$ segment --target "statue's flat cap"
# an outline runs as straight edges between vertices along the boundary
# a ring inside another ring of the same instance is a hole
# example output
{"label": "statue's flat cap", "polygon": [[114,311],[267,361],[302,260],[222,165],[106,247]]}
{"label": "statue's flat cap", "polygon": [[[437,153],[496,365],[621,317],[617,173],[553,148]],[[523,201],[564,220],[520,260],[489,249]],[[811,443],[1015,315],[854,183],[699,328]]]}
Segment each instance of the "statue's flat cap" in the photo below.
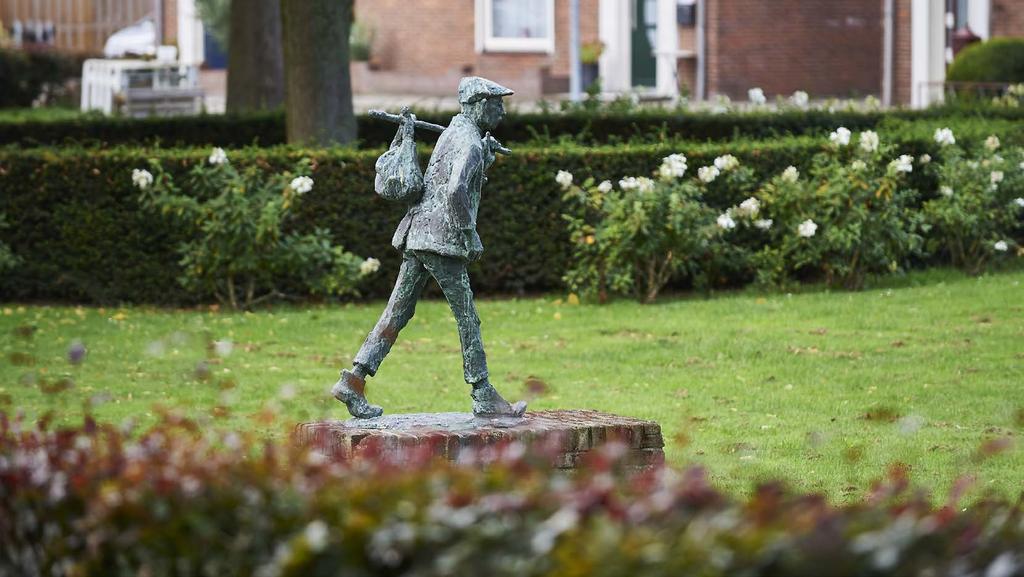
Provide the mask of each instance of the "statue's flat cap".
{"label": "statue's flat cap", "polygon": [[512,95],[513,91],[493,81],[480,77],[465,77],[460,80],[458,91],[458,98],[460,103],[464,104],[476,102],[484,98],[495,97],[502,97]]}

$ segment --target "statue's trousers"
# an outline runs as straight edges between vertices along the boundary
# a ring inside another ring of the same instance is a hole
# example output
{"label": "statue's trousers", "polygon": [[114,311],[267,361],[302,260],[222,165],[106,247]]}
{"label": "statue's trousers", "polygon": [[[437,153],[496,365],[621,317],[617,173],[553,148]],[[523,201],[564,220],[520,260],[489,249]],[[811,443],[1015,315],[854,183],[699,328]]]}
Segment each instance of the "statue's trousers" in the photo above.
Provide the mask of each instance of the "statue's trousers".
{"label": "statue's trousers", "polygon": [[472,384],[487,380],[488,373],[480,328],[480,321],[476,311],[465,262],[460,259],[422,251],[406,251],[396,283],[387,306],[355,357],[354,362],[364,368],[369,375],[373,376],[397,339],[399,332],[404,328],[414,315],[416,304],[428,279],[432,277],[437,281],[456,319],[462,348],[465,381]]}

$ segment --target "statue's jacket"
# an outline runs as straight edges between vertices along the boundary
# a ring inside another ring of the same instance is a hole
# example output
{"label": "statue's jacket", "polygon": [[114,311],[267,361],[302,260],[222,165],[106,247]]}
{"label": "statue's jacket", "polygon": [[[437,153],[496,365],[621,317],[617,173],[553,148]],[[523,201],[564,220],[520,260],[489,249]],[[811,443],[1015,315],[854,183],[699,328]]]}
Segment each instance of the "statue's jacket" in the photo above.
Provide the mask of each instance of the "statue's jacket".
{"label": "statue's jacket", "polygon": [[462,114],[457,114],[439,138],[424,175],[424,192],[419,201],[411,205],[393,236],[392,245],[399,250],[425,251],[466,260],[469,255],[467,240],[478,250],[483,250],[476,229],[476,223],[485,171],[485,159],[481,134],[473,121]]}

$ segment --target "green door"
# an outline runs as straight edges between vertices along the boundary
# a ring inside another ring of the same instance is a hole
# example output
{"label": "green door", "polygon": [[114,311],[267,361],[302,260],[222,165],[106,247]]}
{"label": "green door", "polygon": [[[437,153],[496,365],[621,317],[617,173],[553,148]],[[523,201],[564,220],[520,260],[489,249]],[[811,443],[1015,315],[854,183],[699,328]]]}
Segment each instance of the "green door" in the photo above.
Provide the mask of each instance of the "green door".
{"label": "green door", "polygon": [[652,87],[656,85],[656,63],[653,51],[656,41],[657,13],[657,0],[628,0],[632,3],[631,60],[631,78],[633,86],[643,86]]}

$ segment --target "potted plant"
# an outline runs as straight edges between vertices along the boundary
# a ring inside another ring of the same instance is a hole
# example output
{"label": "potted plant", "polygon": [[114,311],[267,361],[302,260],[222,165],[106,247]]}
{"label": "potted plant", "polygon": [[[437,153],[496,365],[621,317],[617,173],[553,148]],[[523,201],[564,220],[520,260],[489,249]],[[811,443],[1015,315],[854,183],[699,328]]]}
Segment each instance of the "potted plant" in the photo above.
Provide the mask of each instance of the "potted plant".
{"label": "potted plant", "polygon": [[604,44],[599,41],[588,42],[582,43],[580,47],[581,77],[581,83],[584,88],[588,87],[598,80],[599,71],[598,62],[604,48]]}

